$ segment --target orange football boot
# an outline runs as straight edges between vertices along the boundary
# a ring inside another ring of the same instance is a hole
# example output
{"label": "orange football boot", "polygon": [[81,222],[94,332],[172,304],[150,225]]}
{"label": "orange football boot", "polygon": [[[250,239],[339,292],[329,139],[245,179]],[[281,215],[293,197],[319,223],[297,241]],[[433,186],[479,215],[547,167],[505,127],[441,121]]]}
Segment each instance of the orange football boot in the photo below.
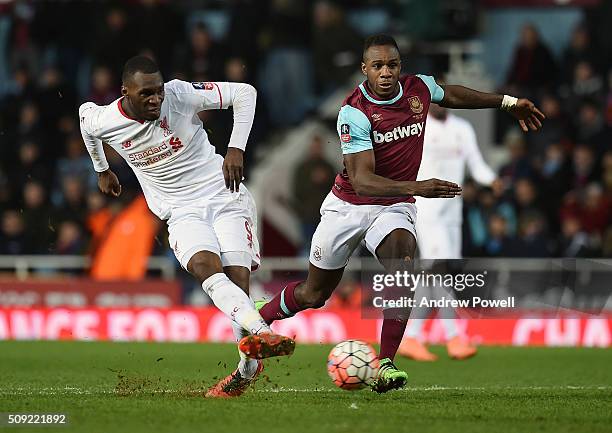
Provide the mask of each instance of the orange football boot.
{"label": "orange football boot", "polygon": [[469,344],[469,343],[459,336],[456,336],[447,342],[447,351],[450,358],[460,360],[467,359],[474,356],[477,352],[477,348]]}
{"label": "orange football boot", "polygon": [[416,361],[429,362],[435,361],[439,358],[435,354],[431,353],[424,344],[415,338],[409,337],[405,337],[402,341],[398,349],[398,353],[400,355]]}
{"label": "orange football boot", "polygon": [[278,356],[287,356],[292,354],[295,349],[295,341],[291,338],[275,334],[264,333],[264,334],[249,335],[242,338],[238,344],[238,347],[240,351],[250,358],[257,359],[263,359]]}
{"label": "orange football boot", "polygon": [[248,389],[250,385],[254,383],[263,370],[264,368],[262,361],[257,361],[258,365],[255,373],[252,378],[243,378],[238,369],[220,381],[206,392],[205,397],[210,398],[226,398],[239,397]]}

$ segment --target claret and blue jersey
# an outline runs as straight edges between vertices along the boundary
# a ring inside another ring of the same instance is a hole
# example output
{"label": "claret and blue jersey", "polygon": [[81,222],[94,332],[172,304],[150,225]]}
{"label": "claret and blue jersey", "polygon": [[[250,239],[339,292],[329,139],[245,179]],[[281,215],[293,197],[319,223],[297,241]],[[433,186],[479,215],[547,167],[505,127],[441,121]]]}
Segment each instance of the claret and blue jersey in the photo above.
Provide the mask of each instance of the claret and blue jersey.
{"label": "claret and blue jersey", "polygon": [[[400,87],[399,92],[394,98],[380,101],[368,87],[367,82],[362,83],[345,99],[338,116],[337,127],[343,154],[350,154],[370,150],[374,150],[375,162],[375,174],[397,181],[416,181],[421,160],[426,120],[430,102],[440,102],[444,96],[444,91],[431,76],[419,75],[409,75],[400,78],[399,83]],[[403,202],[415,202],[412,196],[395,197],[370,197],[357,195],[350,182],[347,172],[343,170],[336,178],[332,191],[339,198],[352,204],[367,204],[388,205]]]}

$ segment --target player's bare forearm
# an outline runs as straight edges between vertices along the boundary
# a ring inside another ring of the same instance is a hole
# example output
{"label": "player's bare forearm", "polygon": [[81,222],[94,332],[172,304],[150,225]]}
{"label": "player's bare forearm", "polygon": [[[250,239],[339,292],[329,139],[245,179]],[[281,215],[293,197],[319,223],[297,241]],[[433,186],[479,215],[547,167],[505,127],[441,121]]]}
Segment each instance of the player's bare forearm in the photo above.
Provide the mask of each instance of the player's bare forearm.
{"label": "player's bare forearm", "polygon": [[350,180],[355,192],[359,195],[375,197],[395,197],[413,195],[417,192],[417,181],[396,181],[379,176],[373,173],[361,173],[353,176]]}
{"label": "player's bare forearm", "polygon": [[391,197],[414,196],[449,198],[455,197],[461,193],[461,189],[457,184],[437,179],[431,179],[424,181],[397,181],[377,175],[374,170],[374,152],[370,150],[353,154],[349,154],[344,157],[345,165],[351,184],[358,195],[377,197]]}
{"label": "player's bare forearm", "polygon": [[458,85],[443,85],[444,97],[439,105],[443,107],[459,109],[471,109],[494,108],[500,108],[503,99],[503,95],[482,92]]}
{"label": "player's bare forearm", "polygon": [[463,86],[455,85],[443,85],[444,96],[438,105],[449,108],[477,109],[486,108],[501,108],[517,119],[522,130],[526,132],[530,130],[536,131],[542,128],[542,122],[545,118],[544,114],[528,99],[518,98],[507,95],[503,95],[480,92]]}
{"label": "player's bare forearm", "polygon": [[452,198],[461,194],[461,187],[454,183],[438,179],[431,179],[423,181],[396,181],[379,176],[373,173],[363,173],[350,180],[355,192],[359,195],[378,197],[420,196],[428,198]]}

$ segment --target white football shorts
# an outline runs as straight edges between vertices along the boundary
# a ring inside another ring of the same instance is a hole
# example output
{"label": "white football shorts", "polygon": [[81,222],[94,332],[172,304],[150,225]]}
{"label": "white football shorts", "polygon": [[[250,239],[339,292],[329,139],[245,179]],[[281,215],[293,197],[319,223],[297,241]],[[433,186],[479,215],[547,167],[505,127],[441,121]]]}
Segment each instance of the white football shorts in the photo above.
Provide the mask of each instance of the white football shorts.
{"label": "white football shorts", "polygon": [[260,263],[259,245],[257,235],[257,213],[254,201],[249,191],[244,185],[240,185],[239,193],[232,193],[226,190],[209,199],[194,201],[193,206],[187,206],[172,209],[168,221],[169,243],[182,267],[186,269],[189,261],[197,252],[208,251],[219,255],[223,266],[241,266],[254,270],[258,268]]}
{"label": "white football shorts", "polygon": [[357,205],[349,203],[340,199],[330,192],[321,206],[321,220],[312,239],[310,255],[310,262],[317,267],[330,270],[342,268],[346,266],[351,255],[360,243],[364,243],[368,250],[376,257],[375,251],[388,234],[397,229],[404,229],[410,232],[416,239],[416,206],[412,203],[399,203],[387,206],[379,205]]}

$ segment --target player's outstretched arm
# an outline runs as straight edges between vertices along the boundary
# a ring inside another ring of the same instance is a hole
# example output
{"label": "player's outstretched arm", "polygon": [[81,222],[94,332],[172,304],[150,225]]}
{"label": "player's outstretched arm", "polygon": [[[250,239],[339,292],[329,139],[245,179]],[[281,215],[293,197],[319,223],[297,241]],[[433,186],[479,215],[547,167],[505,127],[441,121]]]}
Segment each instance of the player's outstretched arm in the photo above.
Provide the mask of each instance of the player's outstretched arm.
{"label": "player's outstretched arm", "polygon": [[494,94],[481,92],[463,86],[455,85],[446,85],[442,86],[445,95],[438,105],[449,108],[477,109],[486,108],[500,108],[507,111],[518,120],[522,129],[526,132],[530,129],[534,131],[541,129],[545,116],[530,100],[522,98],[520,99],[507,95]]}
{"label": "player's outstretched arm", "polygon": [[375,166],[374,150],[368,150],[366,151],[344,155],[345,164],[351,184],[358,195],[386,197],[416,196],[444,198],[452,198],[461,194],[461,187],[454,183],[436,179],[431,179],[423,181],[395,181],[375,174],[374,170]]}

